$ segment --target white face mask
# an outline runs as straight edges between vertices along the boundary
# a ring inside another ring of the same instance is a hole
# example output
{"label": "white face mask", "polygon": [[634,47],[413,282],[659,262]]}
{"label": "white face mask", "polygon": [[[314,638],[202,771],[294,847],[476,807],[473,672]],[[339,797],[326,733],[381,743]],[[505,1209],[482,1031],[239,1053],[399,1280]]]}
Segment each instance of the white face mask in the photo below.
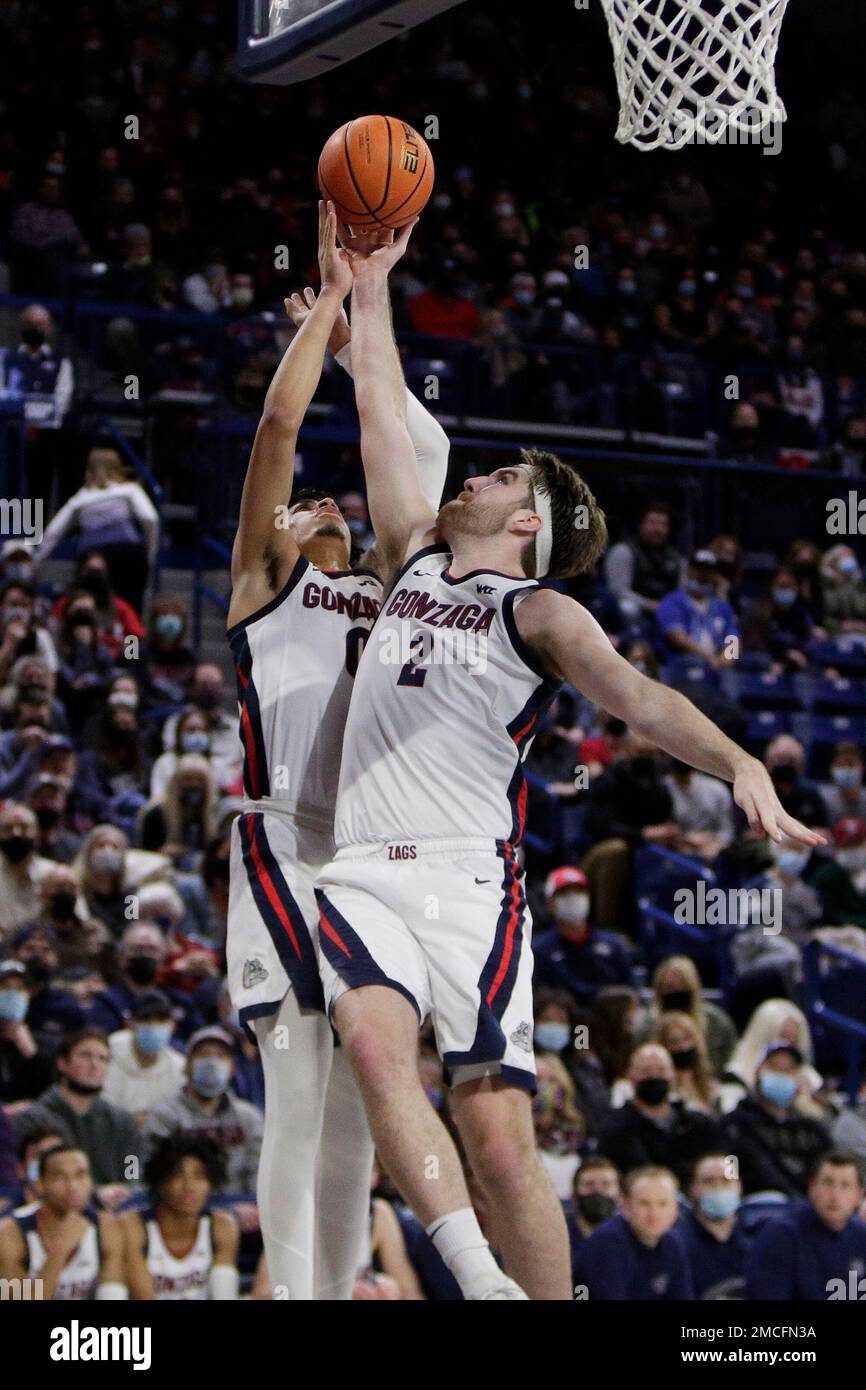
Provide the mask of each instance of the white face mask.
{"label": "white face mask", "polygon": [[558,893],[553,908],[555,917],[567,926],[579,926],[586,922],[589,912],[590,902],[589,895],[583,892],[570,890]]}

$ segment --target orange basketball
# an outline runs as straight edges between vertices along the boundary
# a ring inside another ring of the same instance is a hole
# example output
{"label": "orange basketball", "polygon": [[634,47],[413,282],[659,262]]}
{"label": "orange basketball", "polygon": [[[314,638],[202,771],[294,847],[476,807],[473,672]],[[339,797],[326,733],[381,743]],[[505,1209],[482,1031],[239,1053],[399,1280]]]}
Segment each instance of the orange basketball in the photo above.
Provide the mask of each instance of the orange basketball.
{"label": "orange basketball", "polygon": [[399,229],[418,215],[427,204],[434,185],[434,163],[428,144],[411,126],[398,118],[375,115],[357,118],[337,130],[325,144],[318,164],[318,182],[323,197],[334,203],[339,218],[355,232],[384,228]]}

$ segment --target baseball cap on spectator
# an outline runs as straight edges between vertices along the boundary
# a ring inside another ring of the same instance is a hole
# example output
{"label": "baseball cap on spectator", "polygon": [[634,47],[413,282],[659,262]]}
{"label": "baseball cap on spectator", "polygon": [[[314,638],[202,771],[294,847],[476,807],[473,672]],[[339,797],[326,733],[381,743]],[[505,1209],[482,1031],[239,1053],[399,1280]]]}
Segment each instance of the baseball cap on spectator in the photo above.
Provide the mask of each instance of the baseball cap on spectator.
{"label": "baseball cap on spectator", "polygon": [[707,548],[701,548],[694,551],[690,557],[689,563],[694,566],[715,569],[718,567],[718,560],[713,551]]}
{"label": "baseball cap on spectator", "polygon": [[588,886],[586,877],[581,869],[571,866],[562,866],[550,872],[545,883],[545,897],[549,899],[558,892],[567,887],[576,887],[586,890]]}
{"label": "baseball cap on spectator", "polygon": [[858,846],[866,842],[866,821],[859,817],[846,817],[838,820],[833,827],[833,842],[836,847],[843,848]]}
{"label": "baseball cap on spectator", "polygon": [[216,1025],[212,1025],[198,1029],[188,1040],[187,1054],[191,1055],[200,1044],[211,1041],[222,1043],[230,1052],[234,1052],[235,1040],[223,1027]]}
{"label": "baseball cap on spectator", "polygon": [[149,1018],[171,1018],[173,1012],[171,1002],[165,993],[160,990],[148,990],[138,997],[131,1010],[131,1014],[134,1019]]}
{"label": "baseball cap on spectator", "polygon": [[803,1064],[803,1057],[801,1051],[795,1044],[785,1040],[777,1040],[767,1045],[761,1058],[761,1063],[767,1061],[770,1057],[780,1053],[785,1052],[792,1056],[799,1066]]}
{"label": "baseball cap on spectator", "polygon": [[4,978],[10,975],[15,974],[25,976],[27,973],[25,965],[21,962],[16,960],[8,960],[0,962],[0,978]]}
{"label": "baseball cap on spectator", "polygon": [[35,547],[35,543],[23,537],[8,538],[0,549],[0,559],[5,560],[14,555],[24,554],[31,558]]}
{"label": "baseball cap on spectator", "polygon": [[12,938],[11,944],[14,950],[26,943],[36,933],[44,934],[52,945],[57,945],[57,935],[53,928],[40,922],[31,922],[21,927]]}
{"label": "baseball cap on spectator", "polygon": [[62,750],[65,751],[70,751],[74,748],[72,742],[67,736],[60,734],[51,734],[43,740],[41,747],[41,752]]}

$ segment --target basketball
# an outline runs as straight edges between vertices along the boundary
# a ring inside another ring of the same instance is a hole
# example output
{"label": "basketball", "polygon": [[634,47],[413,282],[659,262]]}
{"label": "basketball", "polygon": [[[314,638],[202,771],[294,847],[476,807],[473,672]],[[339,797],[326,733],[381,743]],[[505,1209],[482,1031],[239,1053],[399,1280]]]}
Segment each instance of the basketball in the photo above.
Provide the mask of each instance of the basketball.
{"label": "basketball", "polygon": [[406,122],[393,117],[375,115],[356,118],[338,129],[325,144],[318,164],[318,181],[322,196],[334,203],[339,218],[355,232],[384,228],[399,229],[416,217],[426,206],[434,186],[434,162],[426,141]]}

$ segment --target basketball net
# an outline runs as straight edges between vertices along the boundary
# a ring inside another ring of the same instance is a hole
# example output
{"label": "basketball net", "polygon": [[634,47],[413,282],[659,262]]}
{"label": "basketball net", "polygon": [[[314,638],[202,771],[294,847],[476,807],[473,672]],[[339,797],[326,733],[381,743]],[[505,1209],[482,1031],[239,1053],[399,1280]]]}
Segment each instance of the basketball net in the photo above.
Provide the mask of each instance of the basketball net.
{"label": "basketball net", "polygon": [[757,134],[765,125],[786,120],[785,107],[776,92],[774,67],[781,26],[788,0],[602,0],[614,53],[621,116],[615,138],[643,150],[661,147],[676,149],[690,143],[742,143],[742,135]]}

